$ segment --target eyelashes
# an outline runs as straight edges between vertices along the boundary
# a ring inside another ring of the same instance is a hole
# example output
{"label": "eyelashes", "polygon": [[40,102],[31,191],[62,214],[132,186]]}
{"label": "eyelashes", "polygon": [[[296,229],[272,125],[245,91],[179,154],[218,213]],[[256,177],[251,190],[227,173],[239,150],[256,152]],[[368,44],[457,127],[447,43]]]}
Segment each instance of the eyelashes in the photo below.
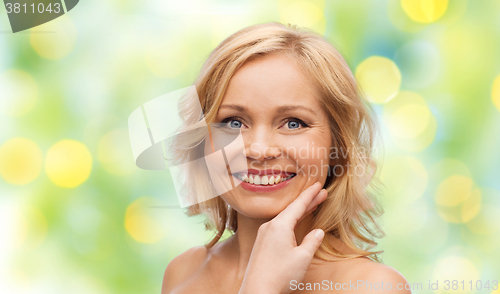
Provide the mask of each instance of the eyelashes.
{"label": "eyelashes", "polygon": [[285,124],[289,124],[288,125],[290,128],[290,123],[293,122],[297,122],[302,128],[306,128],[310,126],[307,124],[302,120],[298,118],[292,117],[289,118],[285,119]]}
{"label": "eyelashes", "polygon": [[232,116],[227,118],[226,118],[221,121],[222,124],[227,124],[227,127],[235,129],[241,128],[244,125],[240,118]]}
{"label": "eyelashes", "polygon": [[[221,121],[222,124],[226,124],[226,127],[233,128],[231,129],[236,129],[241,128],[244,124],[241,119],[237,117],[232,116],[226,118]],[[235,123],[236,121],[236,125]]]}
{"label": "eyelashes", "polygon": [[[290,117],[285,119],[284,119],[282,124],[280,128],[284,126],[288,126],[289,129],[292,130],[307,128],[310,126],[302,120],[298,118],[294,117]],[[243,120],[240,118],[235,116],[232,116],[225,118],[220,122],[223,124],[227,124],[227,127],[235,129],[242,128],[244,125]]]}

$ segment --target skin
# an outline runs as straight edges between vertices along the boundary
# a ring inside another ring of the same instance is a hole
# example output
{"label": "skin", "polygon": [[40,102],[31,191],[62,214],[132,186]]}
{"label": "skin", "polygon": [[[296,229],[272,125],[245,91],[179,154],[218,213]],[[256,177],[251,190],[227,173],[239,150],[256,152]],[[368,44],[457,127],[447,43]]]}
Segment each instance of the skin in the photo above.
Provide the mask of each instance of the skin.
{"label": "skin", "polygon": [[[260,293],[329,293],[336,290],[290,290],[290,280],[305,283],[320,283],[325,280],[341,283],[355,282],[361,280],[373,283],[391,283],[394,287],[399,283],[405,284],[406,280],[396,270],[365,258],[327,262],[312,257],[324,238],[323,230],[306,231],[312,217],[311,213],[328,195],[322,188],[326,180],[329,161],[328,154],[320,150],[330,150],[332,138],[327,115],[321,107],[318,93],[292,58],[282,54],[270,54],[246,62],[232,77],[216,118],[216,122],[225,123],[232,127],[241,127],[249,167],[256,169],[280,169],[297,174],[285,188],[271,193],[258,193],[245,190],[240,186],[221,197],[237,211],[238,229],[233,236],[209,249],[202,247],[193,248],[172,260],[165,271],[162,293]],[[410,293],[410,291],[389,291],[362,289],[352,289],[339,292],[372,293]],[[325,241],[330,242],[341,252],[349,253],[348,249],[338,240],[329,235]]]}

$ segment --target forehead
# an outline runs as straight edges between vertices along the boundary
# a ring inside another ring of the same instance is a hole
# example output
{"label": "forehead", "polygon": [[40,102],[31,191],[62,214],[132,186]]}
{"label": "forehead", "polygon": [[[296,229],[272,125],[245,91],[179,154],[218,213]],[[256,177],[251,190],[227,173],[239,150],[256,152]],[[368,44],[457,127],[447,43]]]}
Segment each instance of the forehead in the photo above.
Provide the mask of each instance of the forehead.
{"label": "forehead", "polygon": [[228,103],[243,102],[250,99],[256,103],[277,104],[309,104],[313,104],[319,106],[319,95],[310,78],[301,68],[295,58],[289,55],[273,53],[260,57],[254,58],[244,63],[235,73],[231,79],[223,99],[222,103]]}

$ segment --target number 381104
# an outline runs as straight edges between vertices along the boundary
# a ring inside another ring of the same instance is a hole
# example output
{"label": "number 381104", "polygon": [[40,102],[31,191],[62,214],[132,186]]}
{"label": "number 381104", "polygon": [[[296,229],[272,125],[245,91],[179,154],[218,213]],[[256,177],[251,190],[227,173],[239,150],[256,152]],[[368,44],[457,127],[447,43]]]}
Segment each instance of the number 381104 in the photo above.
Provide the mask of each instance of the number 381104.
{"label": "number 381104", "polygon": [[37,6],[33,3],[30,5],[18,3],[6,3],[6,7],[7,13],[43,13],[55,13],[57,14],[61,12],[61,4],[59,3],[49,3],[48,5],[44,5],[44,3],[39,3]]}

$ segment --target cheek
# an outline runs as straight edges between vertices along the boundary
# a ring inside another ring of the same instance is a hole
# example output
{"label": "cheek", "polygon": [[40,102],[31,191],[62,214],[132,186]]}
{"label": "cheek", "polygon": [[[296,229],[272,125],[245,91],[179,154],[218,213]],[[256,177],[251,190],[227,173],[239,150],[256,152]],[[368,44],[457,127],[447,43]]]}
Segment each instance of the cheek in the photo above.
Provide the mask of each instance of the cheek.
{"label": "cheek", "polygon": [[330,141],[330,136],[321,134],[313,134],[299,138],[298,137],[291,140],[287,140],[286,145],[287,155],[294,160],[301,169],[303,173],[316,178],[321,178],[326,177],[329,167],[330,160],[329,155],[331,150]]}

